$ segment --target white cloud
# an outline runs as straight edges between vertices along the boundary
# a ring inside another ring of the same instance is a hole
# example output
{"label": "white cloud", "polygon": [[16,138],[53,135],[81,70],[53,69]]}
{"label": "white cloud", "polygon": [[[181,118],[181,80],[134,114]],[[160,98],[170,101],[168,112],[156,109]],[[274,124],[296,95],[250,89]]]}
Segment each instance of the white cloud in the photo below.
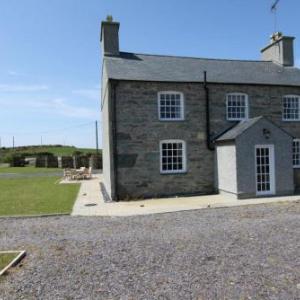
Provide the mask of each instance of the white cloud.
{"label": "white cloud", "polygon": [[296,67],[300,68],[300,58],[296,59],[296,65],[295,63]]}
{"label": "white cloud", "polygon": [[76,95],[78,95],[85,98],[93,100],[100,100],[100,87],[95,87],[97,88],[85,89],[81,89],[73,90],[72,93]]}
{"label": "white cloud", "polygon": [[10,84],[0,84],[0,92],[35,92],[40,91],[47,90],[50,88],[46,85],[28,85]]}

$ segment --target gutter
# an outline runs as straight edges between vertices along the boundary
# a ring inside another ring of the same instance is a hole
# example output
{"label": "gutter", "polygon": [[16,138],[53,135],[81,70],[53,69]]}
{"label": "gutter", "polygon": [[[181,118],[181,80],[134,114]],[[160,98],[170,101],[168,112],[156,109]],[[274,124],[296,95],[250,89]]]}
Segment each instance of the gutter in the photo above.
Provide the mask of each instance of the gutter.
{"label": "gutter", "polygon": [[214,151],[215,149],[214,145],[213,147],[210,138],[211,133],[210,132],[210,108],[209,93],[209,89],[207,85],[207,72],[205,71],[203,72],[204,76],[204,80],[203,84],[205,93],[206,109],[206,143],[207,147],[210,151]]}
{"label": "gutter", "polygon": [[118,81],[112,80],[111,79],[112,95],[112,133],[113,163],[113,168],[114,180],[113,178],[114,186],[114,194],[112,198],[113,201],[119,201],[118,190],[118,181],[117,160],[117,128],[116,107],[116,89],[118,85]]}

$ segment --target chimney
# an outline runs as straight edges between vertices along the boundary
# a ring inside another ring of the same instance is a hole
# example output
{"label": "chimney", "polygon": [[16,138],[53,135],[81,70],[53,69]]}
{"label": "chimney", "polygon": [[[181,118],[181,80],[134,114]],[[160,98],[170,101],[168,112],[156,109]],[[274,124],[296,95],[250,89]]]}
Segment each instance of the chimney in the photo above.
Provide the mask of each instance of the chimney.
{"label": "chimney", "polygon": [[107,16],[106,21],[102,21],[101,26],[101,37],[100,39],[102,46],[103,55],[114,56],[118,56],[119,54],[119,35],[118,37],[119,27],[120,23],[116,22],[114,22],[112,16]]}
{"label": "chimney", "polygon": [[270,61],[270,60],[283,66],[294,66],[294,57],[293,42],[295,38],[293,37],[287,36],[283,36],[281,32],[277,32],[272,35],[270,40],[270,44],[261,50],[262,56],[262,60],[266,60]]}

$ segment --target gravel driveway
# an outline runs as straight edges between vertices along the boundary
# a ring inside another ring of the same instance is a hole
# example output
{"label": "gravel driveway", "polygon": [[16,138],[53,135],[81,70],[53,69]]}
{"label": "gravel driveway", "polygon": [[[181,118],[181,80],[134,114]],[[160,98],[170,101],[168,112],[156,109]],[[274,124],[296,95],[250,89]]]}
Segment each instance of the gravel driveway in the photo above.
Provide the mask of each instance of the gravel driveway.
{"label": "gravel driveway", "polygon": [[0,241],[1,249],[26,249],[28,254],[21,267],[17,267],[0,280],[0,299],[156,299],[280,299],[285,300],[300,299],[300,203],[288,203],[284,204],[262,205],[224,209],[212,209],[156,215],[121,218],[95,217],[60,217],[21,219],[0,219]]}

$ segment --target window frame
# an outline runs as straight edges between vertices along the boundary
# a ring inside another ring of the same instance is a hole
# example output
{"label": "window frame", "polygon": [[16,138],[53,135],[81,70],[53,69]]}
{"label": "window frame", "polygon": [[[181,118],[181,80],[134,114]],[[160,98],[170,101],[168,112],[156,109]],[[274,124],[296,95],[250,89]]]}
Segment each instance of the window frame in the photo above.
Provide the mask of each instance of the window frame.
{"label": "window frame", "polygon": [[[248,94],[239,92],[234,92],[232,93],[227,93],[226,96],[226,120],[229,121],[239,121],[248,120],[249,118],[249,98]],[[229,100],[228,97],[230,96],[245,96],[245,117],[243,118],[235,118],[229,117],[228,108],[228,104]]]}
{"label": "window frame", "polygon": [[[160,168],[160,173],[163,174],[179,174],[186,173],[187,171],[187,166],[186,147],[186,143],[184,140],[176,139],[169,139],[167,140],[161,140],[159,144],[159,150]],[[163,170],[163,165],[162,160],[163,156],[162,154],[163,148],[163,144],[167,144],[168,143],[181,143],[182,145],[182,169],[180,170]]]}
{"label": "window frame", "polygon": [[293,149],[292,147],[293,151],[293,158],[292,156],[293,164],[293,168],[298,169],[300,168],[300,157],[299,160],[298,164],[294,164],[294,154],[295,156],[294,149],[294,144],[295,142],[298,143],[299,151],[299,157],[300,155],[300,138],[297,138],[293,139]]}
{"label": "window frame", "polygon": [[[300,120],[300,96],[296,94],[290,94],[288,95],[284,95],[282,98],[282,121],[287,122],[299,122]],[[288,98],[298,98],[298,118],[294,119],[287,119],[285,116],[284,108],[285,100]]]}
{"label": "window frame", "polygon": [[[160,121],[172,122],[175,121],[184,121],[185,119],[185,103],[184,96],[183,92],[177,91],[161,91],[157,93],[157,97],[158,113],[158,117]],[[180,111],[181,117],[179,118],[162,118],[161,115],[160,106],[161,108],[161,95],[164,94],[179,94],[180,96]]]}

